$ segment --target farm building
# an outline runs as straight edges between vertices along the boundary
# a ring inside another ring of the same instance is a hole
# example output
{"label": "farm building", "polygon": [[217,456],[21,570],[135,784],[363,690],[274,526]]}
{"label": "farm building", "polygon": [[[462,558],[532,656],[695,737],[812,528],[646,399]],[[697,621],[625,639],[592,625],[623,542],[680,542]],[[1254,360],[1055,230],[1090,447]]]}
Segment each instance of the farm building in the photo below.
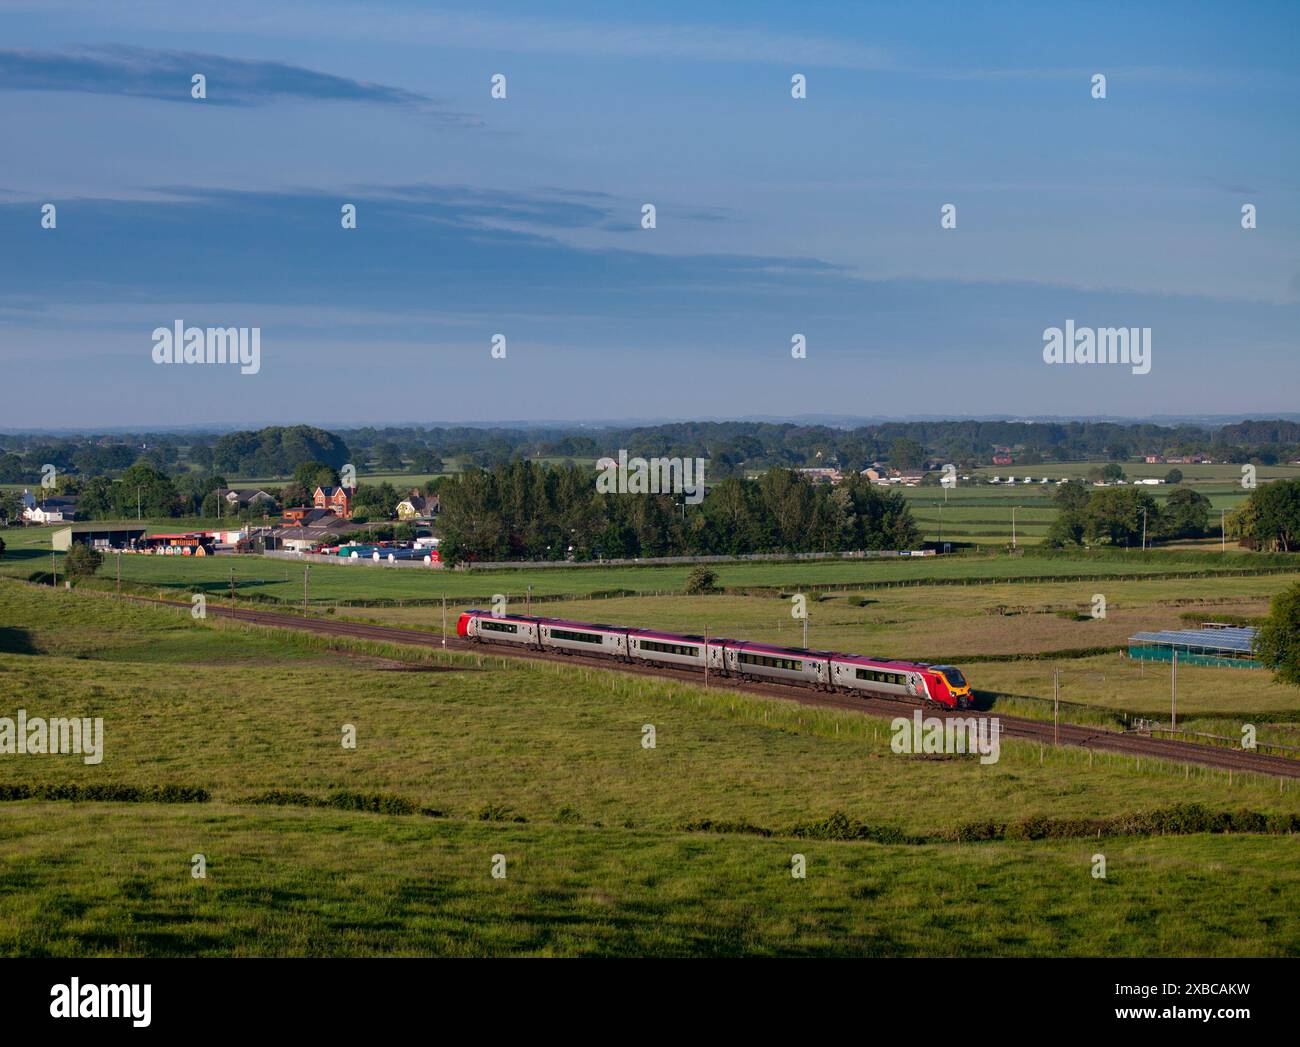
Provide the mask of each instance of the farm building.
{"label": "farm building", "polygon": [[65,526],[53,532],[51,538],[53,551],[68,551],[74,542],[88,545],[99,550],[114,549],[132,549],[143,539],[147,529],[143,526],[86,525]]}
{"label": "farm building", "polygon": [[142,551],[163,555],[204,556],[212,554],[215,537],[207,532],[187,532],[172,534],[156,534],[147,536],[138,543]]}
{"label": "farm building", "polygon": [[1253,628],[1221,627],[1211,626],[1202,629],[1147,632],[1140,632],[1129,638],[1129,656],[1137,660],[1171,661],[1176,650],[1179,663],[1225,667],[1260,668],[1262,664],[1253,658],[1253,646],[1257,630]]}

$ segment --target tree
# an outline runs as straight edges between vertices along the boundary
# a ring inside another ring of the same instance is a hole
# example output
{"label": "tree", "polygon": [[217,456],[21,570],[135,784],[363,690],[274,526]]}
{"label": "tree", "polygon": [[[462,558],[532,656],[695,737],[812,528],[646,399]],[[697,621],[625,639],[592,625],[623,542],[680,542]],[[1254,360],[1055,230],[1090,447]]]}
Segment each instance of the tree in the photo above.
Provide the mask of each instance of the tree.
{"label": "tree", "polygon": [[76,579],[93,576],[102,565],[103,557],[98,551],[83,543],[74,542],[64,558],[64,569],[67,576],[71,579]]}
{"label": "tree", "polygon": [[1173,485],[1181,483],[1183,479],[1183,474],[1179,469],[1175,468],[1169,470],[1165,477],[1165,483]]}
{"label": "tree", "polygon": [[1104,481],[1112,483],[1125,479],[1125,473],[1122,467],[1116,462],[1110,462],[1100,468],[1101,476]]}
{"label": "tree", "polygon": [[1257,506],[1253,499],[1248,499],[1236,508],[1227,513],[1223,523],[1226,538],[1230,538],[1238,542],[1240,546],[1256,550],[1259,546],[1257,531],[1259,515]]}
{"label": "tree", "polygon": [[336,486],[339,481],[339,475],[333,467],[321,461],[310,461],[298,465],[293,471],[293,485],[307,492],[307,501],[311,498],[317,486]]}
{"label": "tree", "polygon": [[925,450],[922,444],[915,440],[907,437],[901,437],[893,441],[890,447],[888,457],[891,464],[901,470],[910,470],[919,468],[925,464]]}
{"label": "tree", "polygon": [[1058,487],[1053,496],[1053,504],[1062,512],[1080,511],[1086,504],[1090,493],[1086,485],[1080,481],[1072,480]]}
{"label": "tree", "polygon": [[1202,536],[1208,527],[1211,504],[1207,497],[1189,488],[1181,488],[1172,493],[1167,500],[1162,515],[1162,534],[1169,537],[1177,538]]}
{"label": "tree", "polygon": [[421,448],[413,451],[411,455],[413,471],[420,473],[436,474],[444,472],[444,462],[435,452],[426,448]]}
{"label": "tree", "polygon": [[1261,627],[1255,642],[1255,655],[1264,665],[1273,670],[1276,681],[1300,687],[1300,582],[1274,596],[1269,615]]}
{"label": "tree", "polygon": [[709,594],[717,591],[717,585],[718,577],[716,572],[708,566],[698,565],[691,570],[686,580],[684,592],[691,595],[702,594]]}
{"label": "tree", "polygon": [[1082,513],[1082,520],[1088,540],[1107,542],[1113,545],[1137,544],[1144,532],[1149,536],[1159,531],[1159,510],[1150,495],[1135,488],[1108,488],[1092,492]]}
{"label": "tree", "polygon": [[172,480],[163,473],[144,462],[138,462],[123,473],[120,483],[113,486],[113,499],[117,516],[122,517],[170,517],[178,515],[181,507],[177,492]]}
{"label": "tree", "polygon": [[1256,489],[1250,499],[1257,509],[1256,536],[1262,546],[1288,553],[1300,545],[1300,480],[1281,480],[1269,483]]}
{"label": "tree", "polygon": [[395,443],[389,441],[379,444],[375,449],[377,463],[381,469],[389,471],[400,471],[403,467],[401,448]]}

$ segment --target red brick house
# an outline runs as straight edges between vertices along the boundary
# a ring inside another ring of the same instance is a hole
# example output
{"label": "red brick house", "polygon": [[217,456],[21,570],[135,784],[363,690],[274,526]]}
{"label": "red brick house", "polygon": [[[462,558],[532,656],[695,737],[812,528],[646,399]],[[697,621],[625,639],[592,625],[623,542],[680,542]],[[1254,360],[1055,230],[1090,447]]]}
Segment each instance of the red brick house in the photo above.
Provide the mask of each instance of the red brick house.
{"label": "red brick house", "polygon": [[314,494],[314,507],[318,509],[331,509],[339,518],[346,519],[352,517],[352,504],[354,489],[343,487],[331,487],[318,486]]}
{"label": "red brick house", "polygon": [[1005,452],[994,453],[992,460],[994,465],[1007,466],[1013,464],[1012,454]]}

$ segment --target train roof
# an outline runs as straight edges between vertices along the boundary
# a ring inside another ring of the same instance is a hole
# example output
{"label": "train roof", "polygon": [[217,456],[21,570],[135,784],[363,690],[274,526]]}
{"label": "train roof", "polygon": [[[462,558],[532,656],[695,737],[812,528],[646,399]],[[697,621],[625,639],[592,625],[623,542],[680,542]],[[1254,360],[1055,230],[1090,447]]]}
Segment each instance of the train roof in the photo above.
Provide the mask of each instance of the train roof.
{"label": "train roof", "polygon": [[734,641],[733,646],[739,650],[752,650],[804,657],[814,657],[832,658],[836,657],[834,652],[822,650],[784,647],[757,642],[743,641]]}
{"label": "train roof", "polygon": [[[670,640],[683,640],[702,644],[706,641],[704,636],[696,634],[677,634],[651,629],[629,629],[629,634],[641,637]],[[719,643],[724,641],[719,637],[709,637],[709,643]]]}
{"label": "train roof", "polygon": [[835,654],[834,660],[843,663],[865,665],[897,669],[907,669],[914,670],[932,668],[926,663],[921,663],[882,658],[853,654]]}

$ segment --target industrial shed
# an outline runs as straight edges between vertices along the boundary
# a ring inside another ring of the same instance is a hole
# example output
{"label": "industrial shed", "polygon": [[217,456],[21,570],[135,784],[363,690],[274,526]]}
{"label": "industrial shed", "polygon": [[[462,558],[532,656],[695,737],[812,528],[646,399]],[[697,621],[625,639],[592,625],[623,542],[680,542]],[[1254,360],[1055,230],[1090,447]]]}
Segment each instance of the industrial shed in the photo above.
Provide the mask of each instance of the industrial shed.
{"label": "industrial shed", "polygon": [[65,527],[54,531],[51,537],[53,551],[68,551],[74,542],[88,545],[97,549],[130,549],[143,538],[147,531],[145,526],[132,526],[94,525],[88,524]]}
{"label": "industrial shed", "polygon": [[1171,661],[1176,650],[1180,666],[1188,664],[1246,668],[1261,668],[1261,663],[1253,658],[1253,646],[1258,630],[1248,627],[1209,627],[1200,629],[1140,632],[1129,638],[1129,657],[1139,660]]}

